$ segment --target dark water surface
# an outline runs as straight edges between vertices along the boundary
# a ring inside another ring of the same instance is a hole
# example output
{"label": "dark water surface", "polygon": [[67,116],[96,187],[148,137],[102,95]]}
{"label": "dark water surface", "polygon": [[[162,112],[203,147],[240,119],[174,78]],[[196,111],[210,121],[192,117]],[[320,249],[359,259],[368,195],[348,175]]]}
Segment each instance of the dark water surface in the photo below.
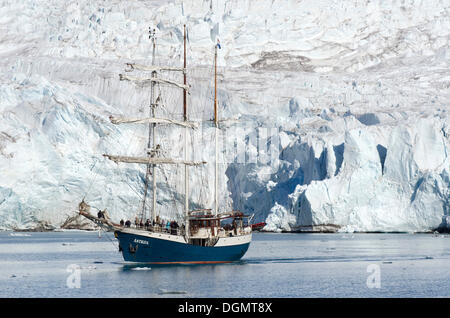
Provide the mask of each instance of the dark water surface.
{"label": "dark water surface", "polygon": [[219,297],[428,297],[450,297],[450,236],[425,234],[292,234],[254,233],[253,240],[247,253],[239,263],[212,265],[135,266],[124,263],[112,233],[102,233],[100,239],[97,232],[68,231],[64,232],[28,233],[0,232],[0,297]]}

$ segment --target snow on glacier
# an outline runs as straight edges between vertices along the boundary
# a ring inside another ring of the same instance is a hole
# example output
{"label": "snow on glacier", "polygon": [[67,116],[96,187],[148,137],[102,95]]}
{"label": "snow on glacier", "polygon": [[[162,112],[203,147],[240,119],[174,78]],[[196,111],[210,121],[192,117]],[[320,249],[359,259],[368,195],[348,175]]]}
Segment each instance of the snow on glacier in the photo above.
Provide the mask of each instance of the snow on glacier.
{"label": "snow on glacier", "polygon": [[[214,162],[213,129],[207,121],[212,117],[212,70],[213,46],[218,36],[222,45],[219,55],[219,114],[223,121],[220,187],[221,209],[239,209],[269,223],[265,229],[293,231],[313,225],[336,225],[343,231],[426,231],[450,224],[449,102],[450,98],[449,2],[444,0],[399,2],[373,1],[276,1],[262,0],[154,1],[150,2],[112,1],[107,5],[101,1],[3,1],[0,11],[0,212],[0,228],[32,228],[43,223],[49,227],[60,226],[74,211],[83,196],[94,208],[107,209],[114,219],[133,218],[140,207],[145,169],[137,165],[115,164],[102,157],[102,153],[143,155],[148,131],[143,125],[111,125],[109,115],[145,116],[148,112],[149,88],[117,80],[127,61],[151,64],[151,48],[147,32],[149,27],[156,28],[158,36],[157,63],[181,66],[183,23],[188,26],[188,78],[192,86],[189,101],[190,118],[203,123],[201,128],[191,133],[192,159]],[[183,168],[158,167],[158,207],[164,216],[180,217],[184,200]],[[213,208],[213,164],[199,169],[190,169],[190,208]],[[183,140],[183,130],[158,129],[164,156],[183,156],[183,148],[172,140]],[[181,117],[181,93],[162,87],[163,106],[158,115]]]}

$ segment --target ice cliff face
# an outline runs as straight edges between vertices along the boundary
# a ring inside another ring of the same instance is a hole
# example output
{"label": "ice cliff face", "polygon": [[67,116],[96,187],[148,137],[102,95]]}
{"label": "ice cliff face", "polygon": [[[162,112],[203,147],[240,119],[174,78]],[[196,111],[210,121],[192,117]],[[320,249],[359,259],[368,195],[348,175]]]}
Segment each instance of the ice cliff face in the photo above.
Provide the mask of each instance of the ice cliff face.
{"label": "ice cliff face", "polygon": [[[290,215],[290,222],[279,227],[289,230],[313,224],[318,225],[342,225],[345,231],[421,231],[441,225],[444,216],[448,212],[449,198],[449,171],[448,142],[444,136],[445,128],[439,120],[419,119],[414,128],[407,125],[401,125],[392,129],[388,134],[388,141],[383,145],[379,144],[375,134],[363,129],[352,129],[345,133],[342,153],[336,152],[336,146],[328,144],[322,150],[324,160],[322,168],[332,175],[305,185],[299,184],[289,196],[288,204]],[[279,222],[276,218],[269,226],[273,228]],[[333,166],[340,155],[341,164]]]}
{"label": "ice cliff face", "polygon": [[[107,117],[111,115],[145,116],[148,112],[149,88],[117,80],[126,62],[137,61],[149,64],[151,52],[147,31],[149,25],[158,32],[158,63],[181,66],[182,26],[187,23],[189,39],[188,51],[189,79],[192,86],[189,102],[190,117],[204,124],[189,137],[193,147],[192,158],[214,162],[213,131],[207,120],[212,117],[212,50],[218,36],[222,47],[219,54],[219,101],[223,132],[220,139],[223,145],[220,186],[221,209],[236,209],[255,214],[256,221],[267,221],[267,230],[299,230],[313,226],[332,226],[344,231],[426,231],[450,224],[450,114],[450,56],[449,52],[450,8],[448,1],[194,1],[157,1],[153,2],[113,1],[107,5],[101,1],[4,1],[0,8],[0,227],[4,229],[60,226],[73,212],[83,196],[95,208],[107,208],[113,219],[132,218],[140,208],[145,170],[137,165],[115,164],[103,158],[102,153],[143,155],[148,131],[144,126],[112,125]],[[167,217],[180,217],[184,200],[183,168],[158,168],[158,209]],[[191,208],[213,208],[213,164],[190,170]],[[158,131],[164,156],[182,156],[182,130],[162,128]],[[158,115],[181,117],[181,92],[161,87],[162,105]]]}

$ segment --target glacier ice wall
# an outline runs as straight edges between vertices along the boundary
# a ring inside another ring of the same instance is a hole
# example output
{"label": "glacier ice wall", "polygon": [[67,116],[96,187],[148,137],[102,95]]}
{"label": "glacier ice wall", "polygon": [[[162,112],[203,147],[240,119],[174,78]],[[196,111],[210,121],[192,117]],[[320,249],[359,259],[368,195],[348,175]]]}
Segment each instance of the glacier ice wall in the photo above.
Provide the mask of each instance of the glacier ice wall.
{"label": "glacier ice wall", "polygon": [[[306,185],[297,185],[294,191],[289,195],[291,218],[289,223],[283,225],[286,231],[309,225],[342,225],[344,231],[423,231],[439,227],[443,221],[443,216],[448,213],[449,195],[449,174],[448,139],[444,136],[442,122],[431,119],[419,119],[414,128],[407,125],[400,125],[390,132],[387,143],[383,147],[386,151],[385,157],[380,153],[376,138],[368,130],[356,129],[347,131],[345,135],[342,164],[337,174]],[[324,151],[333,163],[333,147],[327,146]],[[272,227],[270,220],[268,225]]]}
{"label": "glacier ice wall", "polygon": [[[220,190],[221,209],[240,209],[267,223],[267,230],[294,230],[313,225],[337,225],[344,231],[423,231],[450,224],[449,137],[450,66],[448,1],[329,1],[207,0],[137,2],[133,1],[45,1],[28,0],[19,2],[3,1],[0,12],[0,228],[31,228],[43,223],[59,227],[73,212],[83,196],[95,208],[107,208],[114,219],[133,218],[140,207],[145,170],[137,165],[114,164],[103,158],[102,153],[143,155],[148,131],[143,126],[111,125],[109,115],[145,115],[148,111],[149,89],[117,80],[127,61],[150,63],[151,48],[146,31],[150,25],[158,32],[157,62],[181,66],[182,24],[188,25],[188,78],[192,84],[189,105],[191,119],[207,123],[189,136],[193,145],[192,158],[213,162],[213,129],[207,122],[212,116],[212,48],[218,36],[222,45],[219,55],[219,94],[220,116],[227,119],[223,124]],[[179,218],[184,200],[183,169],[158,168],[158,207],[163,215]],[[214,167],[210,165],[190,171],[191,194],[189,199],[192,208],[212,208]],[[181,156],[183,148],[172,141],[183,139],[183,130],[162,128],[158,131],[165,156]],[[163,106],[158,115],[181,117],[181,94],[161,87]],[[262,155],[269,149],[269,160]]]}

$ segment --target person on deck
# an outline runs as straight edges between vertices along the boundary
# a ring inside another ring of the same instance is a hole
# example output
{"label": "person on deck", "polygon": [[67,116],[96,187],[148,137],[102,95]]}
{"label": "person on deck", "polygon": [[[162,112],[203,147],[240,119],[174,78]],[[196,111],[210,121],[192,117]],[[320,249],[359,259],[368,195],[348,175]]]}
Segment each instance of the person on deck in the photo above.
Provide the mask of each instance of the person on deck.
{"label": "person on deck", "polygon": [[168,220],[165,226],[167,232],[170,232],[170,223]]}

